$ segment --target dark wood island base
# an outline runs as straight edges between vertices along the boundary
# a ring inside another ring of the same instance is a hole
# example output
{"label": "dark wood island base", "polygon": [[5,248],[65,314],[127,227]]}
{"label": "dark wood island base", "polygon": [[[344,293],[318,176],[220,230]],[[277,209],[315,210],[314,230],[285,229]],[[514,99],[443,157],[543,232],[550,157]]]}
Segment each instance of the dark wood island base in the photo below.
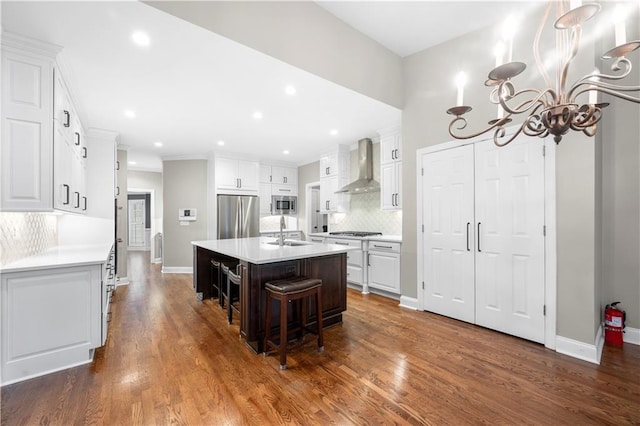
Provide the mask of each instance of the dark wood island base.
{"label": "dark wood island base", "polygon": [[[256,353],[262,353],[265,330],[265,321],[266,297],[265,283],[273,280],[303,276],[322,279],[323,329],[342,322],[342,312],[346,310],[346,252],[334,254],[268,263],[256,264],[240,259],[241,289],[241,307],[240,334],[245,340],[246,345]],[[210,261],[212,257],[223,261],[231,257],[194,245],[194,269],[193,278],[195,292],[202,292],[204,298],[211,297],[211,278]],[[272,328],[271,335],[279,334],[279,305],[273,300],[271,324],[277,324]],[[289,310],[289,325],[293,328],[299,317],[299,306]],[[316,311],[315,304],[306,300],[311,326],[315,324]]]}

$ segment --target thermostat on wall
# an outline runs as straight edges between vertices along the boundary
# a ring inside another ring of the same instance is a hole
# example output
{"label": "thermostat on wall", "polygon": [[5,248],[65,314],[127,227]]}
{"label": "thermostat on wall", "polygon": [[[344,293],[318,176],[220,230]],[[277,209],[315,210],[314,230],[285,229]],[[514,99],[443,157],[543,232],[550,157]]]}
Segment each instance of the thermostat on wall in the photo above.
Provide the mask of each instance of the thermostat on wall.
{"label": "thermostat on wall", "polygon": [[180,208],[179,210],[178,217],[179,221],[196,221],[197,213],[197,209],[193,208]]}

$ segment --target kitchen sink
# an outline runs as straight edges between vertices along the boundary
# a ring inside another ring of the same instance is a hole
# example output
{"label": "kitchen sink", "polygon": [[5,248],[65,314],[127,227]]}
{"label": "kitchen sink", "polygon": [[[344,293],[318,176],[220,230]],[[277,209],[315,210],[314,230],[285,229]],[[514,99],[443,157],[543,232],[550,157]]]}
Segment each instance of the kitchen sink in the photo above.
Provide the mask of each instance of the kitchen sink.
{"label": "kitchen sink", "polygon": [[[283,244],[283,246],[300,246],[309,245],[312,243],[299,241],[285,240]],[[270,242],[265,243],[267,244],[272,245],[279,245],[279,241],[274,241]]]}

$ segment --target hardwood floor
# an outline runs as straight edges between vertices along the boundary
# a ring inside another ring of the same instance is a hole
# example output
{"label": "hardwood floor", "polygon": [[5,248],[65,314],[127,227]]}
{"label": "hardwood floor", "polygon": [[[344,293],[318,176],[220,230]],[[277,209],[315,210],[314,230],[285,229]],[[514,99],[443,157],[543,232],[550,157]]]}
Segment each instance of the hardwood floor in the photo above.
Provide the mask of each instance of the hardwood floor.
{"label": "hardwood floor", "polygon": [[287,355],[288,370],[280,371],[278,357],[252,354],[238,338],[238,324],[227,325],[225,313],[214,301],[197,302],[189,274],[162,275],[158,265],[148,265],[148,252],[131,252],[129,260],[130,285],[117,288],[107,346],[98,350],[93,363],[2,388],[2,425],[25,424],[178,424],[201,425],[242,424],[479,424],[640,424],[640,347],[627,344],[622,348],[606,347],[600,367],[561,355],[539,345],[432,314],[399,308],[396,301],[350,290],[343,324],[325,330],[325,352],[317,353],[314,339]]}

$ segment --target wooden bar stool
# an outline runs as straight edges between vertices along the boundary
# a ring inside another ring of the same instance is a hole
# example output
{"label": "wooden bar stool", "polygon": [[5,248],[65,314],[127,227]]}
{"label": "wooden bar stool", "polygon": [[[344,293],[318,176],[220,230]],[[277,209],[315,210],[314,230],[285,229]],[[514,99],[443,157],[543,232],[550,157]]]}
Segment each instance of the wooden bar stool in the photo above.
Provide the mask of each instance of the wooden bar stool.
{"label": "wooden bar stool", "polygon": [[221,273],[220,262],[213,258],[210,260],[211,266],[211,284],[212,290],[215,289],[219,305],[222,306],[222,290]]}
{"label": "wooden bar stool", "polygon": [[232,314],[233,310],[239,313],[240,311],[239,307],[235,306],[234,301],[239,303],[240,297],[239,298],[240,290],[240,275],[234,273],[232,269],[237,267],[237,263],[229,264],[221,263],[221,269],[223,277],[223,282],[227,285],[223,286],[221,305],[224,309],[225,300],[227,303],[228,323],[232,324]]}
{"label": "wooden bar stool", "polygon": [[[288,303],[294,300],[301,300],[301,310],[300,327],[288,331],[301,331],[301,338],[304,338],[304,330],[314,332],[307,327],[307,300],[303,300],[314,295],[316,299],[317,327],[315,334],[318,336],[317,346],[320,353],[324,350],[323,341],[322,310],[322,297],[321,292],[322,284],[322,280],[318,279],[303,277],[298,277],[290,279],[280,280],[265,283],[265,287],[267,294],[265,317],[264,355],[267,356],[270,348],[279,349],[280,357],[280,370],[286,369],[286,360],[288,336],[287,323]],[[272,298],[280,301],[280,338],[279,345],[270,340],[271,328],[271,310]]]}

